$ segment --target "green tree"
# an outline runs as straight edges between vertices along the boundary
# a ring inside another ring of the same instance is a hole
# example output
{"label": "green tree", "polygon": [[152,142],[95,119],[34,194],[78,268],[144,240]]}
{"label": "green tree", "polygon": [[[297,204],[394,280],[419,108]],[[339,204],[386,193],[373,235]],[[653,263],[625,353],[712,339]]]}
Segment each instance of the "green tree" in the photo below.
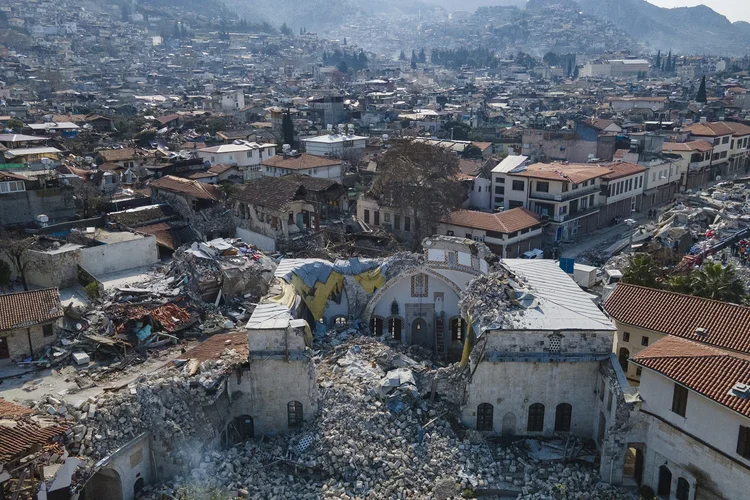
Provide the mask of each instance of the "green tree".
{"label": "green tree", "polygon": [[653,288],[659,288],[657,279],[658,269],[652,258],[649,254],[636,254],[631,257],[629,265],[623,272],[623,276],[622,280],[624,283],[638,285]]}
{"label": "green tree", "polygon": [[690,275],[677,275],[669,279],[668,286],[669,290],[675,292],[685,294],[692,294],[692,281]]}
{"label": "green tree", "polygon": [[294,124],[290,113],[288,109],[283,116],[282,123],[282,127],[283,143],[289,145],[293,148],[295,143],[294,138],[295,135]]}
{"label": "green tree", "polygon": [[463,158],[468,159],[477,159],[482,158],[482,152],[480,148],[472,144],[470,144],[465,148],[461,154]]}
{"label": "green tree", "polygon": [[706,80],[705,74],[701,80],[701,82],[697,93],[696,100],[698,102],[705,103],[703,104],[707,103]]}
{"label": "green tree", "polygon": [[721,263],[715,262],[707,262],[699,269],[691,273],[691,285],[693,290],[693,294],[700,297],[734,303],[740,303],[745,299],[747,294],[742,281],[737,275],[735,270],[731,265],[724,267]]}
{"label": "green tree", "polygon": [[406,61],[407,59],[405,52],[402,49],[399,56],[399,61]]}
{"label": "green tree", "polygon": [[454,120],[446,122],[443,126],[443,130],[445,130],[448,138],[452,138],[454,140],[470,140],[470,135],[472,130],[470,126],[466,123]]}
{"label": "green tree", "polygon": [[279,30],[282,35],[290,37],[293,36],[293,32],[291,28],[288,26],[286,22],[284,22],[280,28],[280,30]]}
{"label": "green tree", "polygon": [[430,222],[437,222],[463,202],[465,195],[465,190],[458,179],[458,159],[452,152],[440,147],[403,139],[393,141],[379,163],[379,173],[373,185],[372,194],[381,200],[384,205],[394,207],[405,216],[410,217],[414,248],[418,248],[422,238],[430,234]]}
{"label": "green tree", "polygon": [[20,120],[16,118],[11,118],[6,124],[6,128],[7,128],[15,132],[19,132],[20,131],[25,127],[24,123]]}

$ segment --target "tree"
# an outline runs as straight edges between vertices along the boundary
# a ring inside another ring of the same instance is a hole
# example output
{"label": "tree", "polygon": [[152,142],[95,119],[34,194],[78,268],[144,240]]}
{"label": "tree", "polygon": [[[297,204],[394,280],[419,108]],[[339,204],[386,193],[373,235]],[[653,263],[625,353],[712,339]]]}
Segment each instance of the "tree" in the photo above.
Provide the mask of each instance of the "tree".
{"label": "tree", "polygon": [[32,267],[32,259],[30,259],[28,253],[31,249],[36,241],[34,237],[17,237],[6,231],[0,232],[0,252],[14,269],[16,273],[21,279],[25,291],[28,291],[28,286],[26,278],[26,272]]}
{"label": "tree", "polygon": [[345,60],[341,60],[336,67],[339,72],[343,74],[347,74],[349,70],[349,66]]}
{"label": "tree", "polygon": [[82,209],[84,219],[91,217],[98,213],[103,209],[106,202],[102,196],[101,192],[96,185],[89,181],[84,180],[77,184],[74,188],[75,195],[80,205],[79,208]]}
{"label": "tree", "polygon": [[10,118],[6,124],[6,128],[7,128],[13,131],[17,132],[23,129],[25,125],[22,121],[16,118]]}
{"label": "tree", "polygon": [[622,280],[624,283],[638,285],[653,288],[658,288],[657,276],[658,270],[652,258],[649,254],[636,254],[631,257],[629,265],[623,272],[623,276]]}
{"label": "tree", "polygon": [[462,122],[453,120],[444,123],[443,128],[447,133],[449,138],[453,140],[464,140],[462,141],[470,140],[471,128],[467,123]]}
{"label": "tree", "polygon": [[657,53],[655,60],[654,65],[657,69],[661,69],[661,54],[660,49]]}
{"label": "tree", "polygon": [[426,49],[422,48],[419,53],[418,56],[418,62],[423,64],[426,63],[426,55],[425,50]]}
{"label": "tree", "polygon": [[676,275],[669,279],[668,286],[669,290],[677,293],[688,294],[692,294],[692,286],[691,277],[688,275]]}
{"label": "tree", "polygon": [[288,109],[283,115],[282,124],[282,130],[283,140],[284,144],[288,144],[293,148],[295,143],[294,138],[295,135],[294,124],[290,113]]}
{"label": "tree", "polygon": [[697,93],[696,100],[698,102],[704,103],[705,104],[707,103],[706,80],[705,75],[701,78],[701,82]]}
{"label": "tree", "polygon": [[478,147],[473,144],[469,144],[463,151],[461,154],[463,158],[468,159],[477,159],[482,158],[482,150]]}
{"label": "tree", "polygon": [[4,260],[0,260],[0,289],[4,288],[8,288],[10,284],[12,271],[10,265],[6,262]]}
{"label": "tree", "polygon": [[373,186],[373,193],[385,204],[393,207],[411,219],[415,250],[430,228],[423,226],[424,222],[437,222],[461,204],[465,197],[465,191],[457,177],[459,170],[457,157],[449,151],[440,147],[402,139],[392,141],[390,148],[383,156],[379,166],[379,173]]}
{"label": "tree", "polygon": [[691,286],[693,290],[692,294],[700,297],[727,302],[738,303],[742,302],[746,296],[746,292],[743,283],[737,275],[735,270],[731,265],[724,267],[721,263],[715,262],[707,262],[698,270],[691,272]]}
{"label": "tree", "polygon": [[286,22],[284,22],[280,28],[280,30],[279,30],[282,35],[290,37],[293,36],[293,32],[291,28],[288,26]]}
{"label": "tree", "polygon": [[406,61],[407,59],[405,52],[402,49],[399,56],[399,61]]}

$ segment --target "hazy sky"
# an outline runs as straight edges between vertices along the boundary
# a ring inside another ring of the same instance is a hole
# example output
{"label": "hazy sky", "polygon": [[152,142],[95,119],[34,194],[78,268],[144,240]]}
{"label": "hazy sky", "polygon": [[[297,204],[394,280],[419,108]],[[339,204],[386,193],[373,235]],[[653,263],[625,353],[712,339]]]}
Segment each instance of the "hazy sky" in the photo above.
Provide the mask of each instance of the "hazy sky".
{"label": "hazy sky", "polygon": [[670,8],[677,7],[691,6],[703,4],[707,6],[719,13],[727,17],[730,21],[734,22],[740,20],[750,22],[750,0],[658,0],[646,0],[657,6]]}

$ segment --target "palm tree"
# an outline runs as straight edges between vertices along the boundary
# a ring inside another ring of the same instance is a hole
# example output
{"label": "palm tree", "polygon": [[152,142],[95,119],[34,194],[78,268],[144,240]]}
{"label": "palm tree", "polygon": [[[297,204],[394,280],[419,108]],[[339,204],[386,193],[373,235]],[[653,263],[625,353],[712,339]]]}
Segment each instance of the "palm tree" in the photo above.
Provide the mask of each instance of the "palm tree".
{"label": "palm tree", "polygon": [[747,294],[743,283],[738,277],[732,265],[724,267],[719,262],[709,263],[703,265],[699,270],[695,271],[691,274],[691,285],[693,290],[693,294],[700,297],[734,303],[741,303]]}
{"label": "palm tree", "polygon": [[685,294],[693,294],[692,280],[690,275],[676,275],[669,280],[668,285],[669,290],[675,292]]}
{"label": "palm tree", "polygon": [[636,254],[631,257],[630,263],[623,273],[622,283],[638,285],[653,288],[659,288],[657,280],[658,269],[652,258],[649,254]]}

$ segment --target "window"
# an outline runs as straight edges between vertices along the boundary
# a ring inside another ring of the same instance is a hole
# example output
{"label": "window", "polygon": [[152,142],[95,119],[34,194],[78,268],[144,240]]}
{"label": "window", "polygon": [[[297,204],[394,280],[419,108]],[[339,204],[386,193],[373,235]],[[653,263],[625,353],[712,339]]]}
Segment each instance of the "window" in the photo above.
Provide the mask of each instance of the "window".
{"label": "window", "polygon": [[451,338],[453,341],[462,342],[464,339],[465,327],[465,323],[462,317],[457,317],[453,318],[449,321],[449,325],[451,332]]}
{"label": "window", "polygon": [[676,494],[675,495],[676,500],[689,500],[689,493],[690,487],[688,482],[685,478],[680,477],[677,482]]}
{"label": "window", "polygon": [[524,181],[517,180],[513,180],[512,185],[512,190],[517,191],[524,191]]}
{"label": "window", "polygon": [[539,192],[543,192],[545,193],[549,192],[549,182],[545,182],[537,181],[536,186],[536,190]]}
{"label": "window", "polygon": [[539,432],[543,431],[544,417],[544,405],[538,403],[530,405],[529,410],[527,426],[527,431],[532,432]]}
{"label": "window", "polygon": [[508,234],[508,239],[510,239],[514,238],[518,236],[518,232],[517,231]]}
{"label": "window", "polygon": [[720,153],[720,158],[722,158],[722,159],[727,157],[728,153],[729,152],[725,151]]}
{"label": "window", "polygon": [[495,197],[494,199],[496,204],[503,204],[504,200],[504,198],[502,197]]}
{"label": "window", "polygon": [[504,194],[504,186],[495,186],[495,194],[505,195]]}
{"label": "window", "polygon": [[51,324],[44,324],[42,328],[44,338],[45,337],[49,337],[53,336],[53,325]]}
{"label": "window", "polygon": [[390,223],[391,221],[391,214],[386,212],[387,213],[383,213],[383,219],[385,223]]}
{"label": "window", "polygon": [[511,200],[509,203],[509,209],[523,207],[523,202],[519,201]]}
{"label": "window", "polygon": [[564,432],[569,431],[571,426],[572,406],[567,403],[562,403],[557,405],[555,419],[555,431],[560,432]]}
{"label": "window", "polygon": [[637,367],[636,370],[636,376],[640,377],[642,373],[642,369],[641,367]]}
{"label": "window", "polygon": [[504,184],[505,182],[505,178],[503,177],[498,177],[497,179],[496,177],[496,182],[500,184]]}
{"label": "window", "polygon": [[409,232],[410,232],[411,228],[411,224],[410,217],[406,216],[404,219],[404,231]]}
{"label": "window", "polygon": [[688,396],[688,390],[684,387],[675,383],[674,388],[672,406],[672,412],[673,412],[685,418],[686,408]]}
{"label": "window", "polygon": [[604,397],[605,387],[605,383],[603,379],[600,381],[599,394],[599,398],[603,403]]}
{"label": "window", "polygon": [[249,151],[247,151],[247,158],[252,158],[253,154],[253,151],[251,150]]}
{"label": "window", "polygon": [[739,432],[737,448],[737,453],[741,456],[747,459],[750,459],[750,427],[740,426],[739,428]]}
{"label": "window", "polygon": [[373,224],[377,226],[380,225],[380,212],[378,211],[374,211],[374,219]]}
{"label": "window", "polygon": [[607,411],[611,411],[612,407],[613,399],[613,393],[612,391],[608,391],[607,404]]}
{"label": "window", "polygon": [[300,428],[302,426],[303,418],[303,407],[301,402],[296,401],[292,401],[287,404],[288,420],[288,427],[292,429]]}
{"label": "window", "polygon": [[623,332],[623,341],[625,342],[629,342],[630,340],[630,333],[628,332]]}
{"label": "window", "polygon": [[0,183],[0,193],[5,193],[20,192],[25,191],[25,186],[23,181],[9,181]]}
{"label": "window", "polygon": [[477,186],[477,191],[480,192],[481,192],[481,186]]}
{"label": "window", "polygon": [[645,336],[642,336],[641,343],[642,346],[648,346],[649,344],[649,337]]}
{"label": "window", "polygon": [[549,348],[550,352],[555,353],[559,353],[561,349],[561,344],[562,336],[557,334],[549,337]]}
{"label": "window", "polygon": [[620,348],[619,353],[619,362],[623,372],[627,374],[628,366],[629,354],[629,350],[625,348]]}
{"label": "window", "polygon": [[569,186],[567,182],[563,182],[562,185],[562,192],[567,192],[569,190]]}
{"label": "window", "polygon": [[465,233],[465,238],[468,239],[472,239],[472,234],[470,233]]}
{"label": "window", "polygon": [[572,183],[572,188],[573,190],[577,190],[579,188],[578,184],[574,183],[573,185]]}
{"label": "window", "polygon": [[411,297],[428,297],[428,276],[422,274],[418,274],[411,277]]}
{"label": "window", "polygon": [[727,136],[722,139],[722,144],[726,144],[728,143],[730,138],[728,137],[730,136]]}
{"label": "window", "polygon": [[477,408],[477,422],[476,427],[477,431],[493,431],[493,420],[494,408],[492,404],[486,403],[480,403]]}
{"label": "window", "polygon": [[370,222],[370,211],[367,209],[365,209],[364,212],[364,222],[367,224],[371,223]]}
{"label": "window", "polygon": [[394,215],[393,220],[393,224],[394,230],[400,230],[401,228],[401,220],[400,215]]}

